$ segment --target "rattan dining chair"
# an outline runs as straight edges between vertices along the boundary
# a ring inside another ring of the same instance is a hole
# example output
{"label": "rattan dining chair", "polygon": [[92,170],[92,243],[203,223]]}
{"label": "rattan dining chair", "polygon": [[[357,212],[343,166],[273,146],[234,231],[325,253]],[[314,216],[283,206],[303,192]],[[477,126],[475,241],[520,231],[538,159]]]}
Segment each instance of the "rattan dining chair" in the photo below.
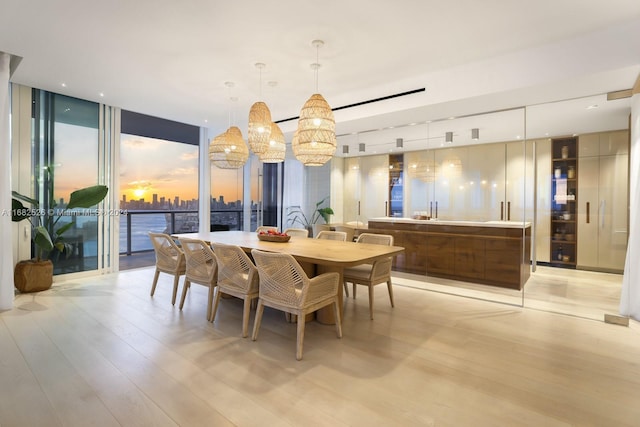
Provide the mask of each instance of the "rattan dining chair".
{"label": "rattan dining chair", "polygon": [[286,234],[293,237],[302,237],[307,238],[309,234],[309,230],[308,229],[298,228],[288,228],[283,232]]}
{"label": "rattan dining chair", "polygon": [[172,304],[175,304],[180,276],[184,275],[186,270],[186,263],[184,253],[169,235],[162,233],[158,233],[148,232],[149,236],[153,246],[156,258],[155,271],[150,295],[153,296],[155,292],[160,272],[174,276],[172,299]]}
{"label": "rattan dining chair", "polygon": [[324,230],[319,232],[315,238],[318,239],[323,239],[341,241],[346,241],[347,239],[347,233],[339,231],[330,231]]}
{"label": "rattan dining chair", "polygon": [[353,226],[345,225],[335,225],[334,227],[335,231],[341,232],[345,232],[346,234],[346,241],[350,242],[354,242],[355,229]]}
{"label": "rattan dining chair", "polygon": [[290,254],[265,252],[253,248],[252,253],[260,278],[259,297],[252,338],[255,342],[257,338],[265,305],[297,316],[297,335],[296,356],[297,360],[302,360],[304,333],[307,314],[329,305],[333,307],[334,316],[336,320],[336,331],[338,339],[342,337],[342,332],[338,301],[339,279],[338,273],[332,272],[326,273],[310,278],[306,274],[298,262]]}
{"label": "rattan dining chair", "polygon": [[244,300],[242,328],[242,338],[248,337],[248,329],[251,305],[252,300],[258,298],[259,278],[258,272],[254,264],[245,252],[238,246],[229,245],[213,242],[212,246],[218,260],[218,289],[215,298],[212,315],[210,319],[213,322],[215,318],[221,295],[221,292]]}
{"label": "rattan dining chair", "polygon": [[[369,306],[370,318],[373,319],[373,308],[374,286],[378,284],[386,283],[387,285],[391,306],[394,307],[393,291],[391,278],[392,258],[388,257],[374,262],[373,264],[365,264],[353,267],[345,268],[343,275],[345,293],[348,297],[348,292],[347,283],[353,283],[353,298],[356,299],[356,285],[363,285],[368,287],[369,293]],[[364,243],[385,245],[392,246],[394,241],[393,236],[380,234],[364,233],[358,237],[357,243]]]}
{"label": "rattan dining chair", "polygon": [[212,307],[214,292],[217,281],[217,273],[218,267],[216,257],[208,244],[202,240],[182,238],[179,241],[184,251],[186,260],[186,271],[184,284],[179,307],[182,311],[187,293],[190,288],[191,283],[199,284],[208,288],[207,320],[211,319],[212,315]]}

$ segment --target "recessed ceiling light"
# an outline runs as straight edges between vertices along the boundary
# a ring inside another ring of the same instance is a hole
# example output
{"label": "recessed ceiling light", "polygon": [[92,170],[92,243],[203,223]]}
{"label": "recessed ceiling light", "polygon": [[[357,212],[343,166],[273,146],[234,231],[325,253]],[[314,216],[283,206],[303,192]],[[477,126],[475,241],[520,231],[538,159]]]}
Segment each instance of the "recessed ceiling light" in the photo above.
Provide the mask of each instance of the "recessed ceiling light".
{"label": "recessed ceiling light", "polygon": [[67,86],[66,83],[62,82],[64,83],[61,83],[62,88],[63,87],[66,87]]}
{"label": "recessed ceiling light", "polygon": [[204,122],[207,123],[208,123],[208,119],[204,119]]}
{"label": "recessed ceiling light", "polygon": [[100,98],[101,97],[104,97],[105,96],[103,92],[99,93]]}

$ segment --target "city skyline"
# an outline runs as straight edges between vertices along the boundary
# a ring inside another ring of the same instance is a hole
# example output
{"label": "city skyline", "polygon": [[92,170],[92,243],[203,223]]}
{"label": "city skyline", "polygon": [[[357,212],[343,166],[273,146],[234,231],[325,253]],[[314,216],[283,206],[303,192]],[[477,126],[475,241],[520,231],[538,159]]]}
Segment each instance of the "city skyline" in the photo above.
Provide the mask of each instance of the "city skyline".
{"label": "city skyline", "polygon": [[[176,195],[172,197],[160,196],[156,193],[154,193],[151,200],[147,200],[143,197],[137,199],[129,200],[125,194],[121,195],[120,204],[120,209],[147,210],[156,210],[176,209],[176,205],[180,210],[198,210],[199,198],[193,198],[186,200]],[[224,196],[222,195],[216,197],[210,196],[211,210],[242,208],[243,204],[242,200],[229,201],[225,201]],[[253,205],[253,201],[250,203]]]}

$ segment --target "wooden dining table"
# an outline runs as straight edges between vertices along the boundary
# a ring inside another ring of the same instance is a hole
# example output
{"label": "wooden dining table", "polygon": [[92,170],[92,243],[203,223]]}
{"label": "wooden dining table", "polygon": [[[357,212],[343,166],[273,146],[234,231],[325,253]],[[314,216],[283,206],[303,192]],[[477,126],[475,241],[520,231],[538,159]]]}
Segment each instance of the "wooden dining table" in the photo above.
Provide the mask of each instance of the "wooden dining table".
{"label": "wooden dining table", "polygon": [[[293,237],[287,242],[272,242],[259,240],[257,233],[241,231],[219,231],[215,232],[173,234],[172,237],[178,239],[183,238],[198,239],[209,243],[213,242],[233,245],[241,247],[245,252],[250,253],[252,249],[289,254],[298,261],[309,275],[321,274],[327,272],[337,272],[339,276],[338,298],[341,316],[343,304],[343,272],[345,268],[373,262],[380,259],[394,256],[404,251],[404,247],[338,241],[325,239],[316,239],[300,237]],[[322,323],[329,324],[335,323],[332,310],[324,308],[317,313],[317,320]]]}

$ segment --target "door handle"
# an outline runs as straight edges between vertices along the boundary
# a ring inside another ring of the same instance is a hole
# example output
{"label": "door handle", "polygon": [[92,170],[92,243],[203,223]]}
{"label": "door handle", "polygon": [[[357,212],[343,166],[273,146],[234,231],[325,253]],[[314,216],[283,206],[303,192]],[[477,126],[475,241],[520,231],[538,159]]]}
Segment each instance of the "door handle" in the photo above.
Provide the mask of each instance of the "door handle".
{"label": "door handle", "polygon": [[438,201],[436,201],[435,204],[435,218],[438,218]]}
{"label": "door handle", "polygon": [[429,213],[430,218],[434,218],[433,215],[433,203],[434,202],[430,201],[430,215]]}
{"label": "door handle", "polygon": [[500,204],[500,219],[501,221],[504,220],[504,201],[501,201]]}
{"label": "door handle", "polygon": [[510,217],[511,210],[510,209],[511,205],[509,200],[507,203],[507,220],[509,221],[511,220]]}
{"label": "door handle", "polygon": [[388,203],[388,201],[385,201],[385,216],[389,216]]}
{"label": "door handle", "polygon": [[606,200],[602,199],[600,203],[600,213],[599,211],[600,218],[601,228],[604,228],[605,224],[605,216]]}
{"label": "door handle", "polygon": [[361,212],[360,207],[360,203],[362,202],[358,201],[357,210],[357,214],[359,217]]}
{"label": "door handle", "polygon": [[586,202],[586,223],[589,224],[590,222],[590,202]]}

